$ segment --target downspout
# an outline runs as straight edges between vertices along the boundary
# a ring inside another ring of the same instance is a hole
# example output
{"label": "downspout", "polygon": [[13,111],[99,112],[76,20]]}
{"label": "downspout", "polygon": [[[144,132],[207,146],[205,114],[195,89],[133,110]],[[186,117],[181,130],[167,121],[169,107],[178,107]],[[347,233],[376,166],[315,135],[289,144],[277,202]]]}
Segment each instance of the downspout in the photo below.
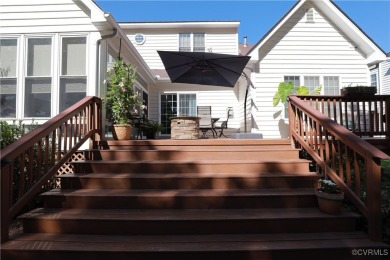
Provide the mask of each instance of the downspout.
{"label": "downspout", "polygon": [[118,33],[117,29],[113,29],[113,31],[112,33],[107,35],[103,35],[98,41],[97,39],[96,46],[97,44],[96,51],[96,88],[98,91],[99,93],[99,78],[100,74],[99,72],[100,64],[100,60],[99,58],[101,41],[111,38],[112,38],[118,35]]}

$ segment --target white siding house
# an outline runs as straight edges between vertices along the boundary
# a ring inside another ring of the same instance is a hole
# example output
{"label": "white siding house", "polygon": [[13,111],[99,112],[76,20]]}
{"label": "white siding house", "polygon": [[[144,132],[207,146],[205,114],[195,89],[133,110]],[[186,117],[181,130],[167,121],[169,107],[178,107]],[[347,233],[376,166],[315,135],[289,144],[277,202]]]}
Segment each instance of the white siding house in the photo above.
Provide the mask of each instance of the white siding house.
{"label": "white siding house", "polygon": [[[111,15],[103,11],[91,0],[3,0],[0,4],[0,80],[1,120],[28,119],[41,123],[54,116],[86,95],[93,95],[104,97],[106,89],[105,81],[107,64],[120,55],[124,60],[133,64],[137,69],[138,77],[134,87],[142,91],[144,99],[148,104],[149,118],[168,124],[167,116],[174,106],[176,115],[195,115],[197,105],[212,105],[212,117],[226,118],[227,108],[233,108],[233,115],[228,124],[230,133],[244,132],[244,102],[245,92],[250,82],[247,111],[247,130],[256,133],[262,133],[265,138],[287,137],[288,121],[284,106],[273,107],[272,98],[280,82],[292,81],[297,85],[305,85],[310,88],[321,85],[325,94],[338,94],[341,87],[351,85],[371,85],[372,73],[377,73],[381,93],[390,93],[389,63],[384,52],[330,0],[302,0],[297,2],[265,36],[246,53],[252,57],[244,72],[251,78],[240,77],[234,88],[172,83],[169,79],[157,51],[200,51],[241,55],[238,40],[239,21],[152,22],[117,23]],[[168,131],[161,134],[169,137]]]}
{"label": "white siding house", "polygon": [[86,96],[104,96],[106,89],[104,82],[106,76],[107,62],[110,56],[117,57],[121,45],[123,58],[138,67],[138,78],[137,87],[148,93],[148,82],[154,82],[154,78],[144,61],[110,15],[105,13],[90,0],[3,0],[0,7],[0,77],[1,119],[11,121],[15,119],[32,120],[38,123],[43,123],[63,110]]}
{"label": "white siding house", "polygon": [[253,97],[256,108],[253,114],[252,131],[261,133],[266,137],[288,137],[288,120],[286,111],[282,103],[277,107],[273,107],[272,98],[275,93],[280,82],[292,81],[297,86],[304,85],[310,89],[321,84],[323,94],[339,94],[342,87],[350,85],[370,85],[370,72],[369,67],[384,60],[385,56],[384,52],[347,17],[333,2],[325,0],[321,1],[299,1],[292,8],[255,46],[248,54],[252,59],[255,77],[254,84],[256,86],[255,93]]}
{"label": "white siding house", "polygon": [[[158,50],[169,51],[196,51],[231,54],[238,55],[239,50],[238,45],[238,30],[239,22],[235,21],[227,21],[219,22],[205,21],[189,22],[186,21],[182,22],[120,23],[120,26],[154,73],[158,76],[158,80],[156,84],[151,84],[149,90],[149,118],[159,121],[165,125],[169,126],[170,124],[166,115],[168,109],[170,113],[172,108],[177,111],[176,115],[183,116],[196,116],[196,106],[212,106],[212,117],[219,118],[227,118],[227,108],[233,107],[233,116],[230,120],[229,124],[230,132],[238,132],[240,127],[240,119],[239,115],[240,107],[240,100],[238,91],[239,87],[233,88],[175,83],[171,83],[170,79],[165,71],[164,66],[157,52]],[[162,136],[170,134],[162,132]]]}

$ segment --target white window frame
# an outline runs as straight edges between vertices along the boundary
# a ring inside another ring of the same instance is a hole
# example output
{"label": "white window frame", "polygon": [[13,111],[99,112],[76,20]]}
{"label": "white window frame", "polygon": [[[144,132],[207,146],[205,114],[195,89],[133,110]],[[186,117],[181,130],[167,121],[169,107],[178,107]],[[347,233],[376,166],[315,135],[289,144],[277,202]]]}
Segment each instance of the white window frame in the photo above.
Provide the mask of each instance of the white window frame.
{"label": "white window frame", "polygon": [[[24,35],[24,57],[23,76],[21,77],[21,81],[23,91],[21,101],[22,99],[21,114],[23,119],[33,120],[40,124],[39,120],[43,120],[45,121],[53,117],[53,115],[57,112],[54,108],[54,104],[59,104],[55,94],[58,80],[56,76],[58,75],[57,68],[58,70],[58,65],[53,61],[57,58],[55,54],[59,47],[55,48],[58,42],[56,35],[52,34],[43,34],[41,35]],[[50,116],[46,117],[38,117],[34,116],[30,117],[25,115],[26,93],[26,79],[43,78],[47,78],[51,77],[50,102]],[[48,39],[51,38],[51,52],[50,69],[51,67],[50,75],[46,76],[28,76],[28,47],[29,47],[28,43],[30,39]]]}
{"label": "white window frame", "polygon": [[15,76],[9,77],[8,76],[2,77],[0,76],[1,79],[15,79],[16,83],[15,90],[15,99],[16,97],[15,106],[15,117],[1,117],[1,114],[0,117],[3,120],[13,120],[17,118],[20,118],[21,111],[19,107],[20,101],[19,101],[24,95],[24,94],[20,89],[21,80],[20,79],[20,72],[19,68],[20,64],[20,52],[21,40],[20,36],[7,36],[5,37],[0,37],[0,39],[5,40],[16,40],[16,61]]}
{"label": "white window frame", "polygon": [[[64,79],[85,78],[85,96],[87,96],[88,90],[88,70],[89,66],[88,44],[89,42],[88,35],[84,34],[62,34],[60,35],[59,36],[59,43],[58,62],[59,73],[58,78],[58,86],[57,90],[58,92],[55,98],[56,98],[56,105],[53,109],[57,112],[60,112],[61,110],[60,106],[61,102],[61,92],[62,94],[61,87],[61,81]],[[85,38],[85,74],[83,75],[73,75],[69,74],[65,75],[62,74],[63,67],[63,57],[62,53],[63,49],[63,40],[66,38]]]}
{"label": "white window frame", "polygon": [[[181,32],[179,33],[178,34],[178,51],[182,51],[182,50],[179,50],[182,48],[189,48],[187,47],[181,47],[180,44],[180,35],[187,34],[189,34],[190,37],[189,42],[190,40],[189,52],[194,52],[195,45],[194,40],[194,34],[203,34],[204,36],[204,48],[203,52],[206,51],[207,47],[206,42],[207,42],[206,38],[207,36],[205,32]],[[183,50],[184,51],[186,51],[187,50]],[[199,51],[200,53],[200,50]]]}

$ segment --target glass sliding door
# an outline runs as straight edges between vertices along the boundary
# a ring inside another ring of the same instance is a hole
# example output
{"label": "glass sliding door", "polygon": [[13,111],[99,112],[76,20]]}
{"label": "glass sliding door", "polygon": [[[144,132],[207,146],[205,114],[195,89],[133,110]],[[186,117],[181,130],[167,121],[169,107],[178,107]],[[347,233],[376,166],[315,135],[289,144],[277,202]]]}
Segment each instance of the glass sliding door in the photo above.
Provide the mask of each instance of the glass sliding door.
{"label": "glass sliding door", "polygon": [[196,116],[196,94],[186,94],[173,93],[169,94],[161,94],[160,113],[160,121],[163,127],[161,134],[169,135],[171,132],[170,126],[172,117],[181,116]]}

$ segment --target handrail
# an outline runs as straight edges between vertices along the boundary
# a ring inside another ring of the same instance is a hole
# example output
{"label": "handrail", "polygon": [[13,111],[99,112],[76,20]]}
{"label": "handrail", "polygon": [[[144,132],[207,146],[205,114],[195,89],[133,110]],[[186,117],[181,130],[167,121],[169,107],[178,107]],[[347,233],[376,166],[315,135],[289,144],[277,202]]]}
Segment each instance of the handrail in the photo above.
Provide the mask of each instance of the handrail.
{"label": "handrail", "polygon": [[36,196],[53,176],[54,176],[64,163],[68,161],[81,145],[90,139],[93,141],[98,140],[102,137],[102,129],[101,114],[102,102],[100,98],[94,97],[86,97],[24,136],[17,141],[2,149],[0,154],[1,164],[1,243],[6,242],[9,238],[9,224],[13,217],[32,199]]}
{"label": "handrail", "polygon": [[[309,153],[316,162],[318,167],[329,177],[339,185],[346,195],[357,208],[368,220],[368,234],[370,239],[375,240],[381,240],[381,210],[380,205],[381,191],[381,172],[380,161],[386,159],[390,159],[390,157],[370,144],[366,142],[350,131],[313,107],[312,100],[306,96],[289,96],[289,120],[291,140],[300,145]],[[361,184],[364,177],[366,180],[366,201],[362,200],[362,193]],[[323,98],[316,96],[317,100]]]}

